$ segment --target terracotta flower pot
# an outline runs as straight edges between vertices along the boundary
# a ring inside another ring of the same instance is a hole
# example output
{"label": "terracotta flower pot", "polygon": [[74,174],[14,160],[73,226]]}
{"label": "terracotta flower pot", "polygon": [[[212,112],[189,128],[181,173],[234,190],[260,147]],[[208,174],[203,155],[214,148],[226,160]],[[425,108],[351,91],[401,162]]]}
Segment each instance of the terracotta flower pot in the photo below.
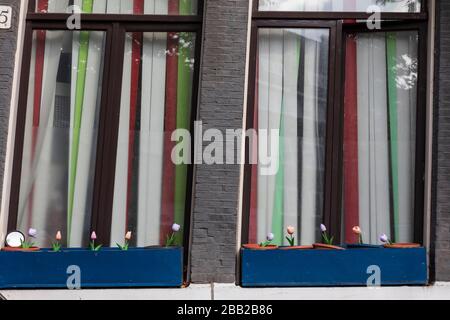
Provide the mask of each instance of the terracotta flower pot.
{"label": "terracotta flower pot", "polygon": [[313,245],[314,249],[323,250],[346,250],[343,248],[338,246],[330,245],[320,243],[316,243],[314,244]]}
{"label": "terracotta flower pot", "polygon": [[392,244],[385,244],[384,247],[387,248],[418,248],[422,245],[415,243],[394,243]]}
{"label": "terracotta flower pot", "polygon": [[38,247],[33,247],[25,249],[26,248],[18,248],[6,247],[2,249],[2,251],[13,252],[33,252],[40,251],[40,248]]}
{"label": "terracotta flower pot", "polygon": [[306,250],[313,249],[315,248],[311,245],[305,245],[303,246],[290,246],[280,247],[280,249],[285,250]]}
{"label": "terracotta flower pot", "polygon": [[278,246],[274,245],[269,245],[265,247],[262,247],[258,244],[245,244],[244,243],[243,248],[247,249],[258,250],[273,250],[278,248]]}

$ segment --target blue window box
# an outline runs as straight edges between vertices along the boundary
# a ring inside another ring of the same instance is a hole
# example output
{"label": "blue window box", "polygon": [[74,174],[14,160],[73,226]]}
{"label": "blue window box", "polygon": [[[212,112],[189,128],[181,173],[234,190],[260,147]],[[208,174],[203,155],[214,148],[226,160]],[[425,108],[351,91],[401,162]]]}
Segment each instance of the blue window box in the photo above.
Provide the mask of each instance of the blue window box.
{"label": "blue window box", "polygon": [[378,248],[359,248],[343,250],[261,250],[241,249],[241,286],[246,287],[299,287],[342,286],[366,286],[370,276],[375,274],[373,270],[379,268],[380,284],[385,286],[402,285],[427,285],[427,275],[426,252],[425,248],[399,249],[388,249],[380,247]]}
{"label": "blue window box", "polygon": [[54,252],[47,250],[43,250],[35,252],[0,252],[0,289],[25,288],[67,288],[67,281],[74,272],[67,269],[71,266],[79,267],[81,288],[111,288],[134,287],[181,287],[183,283],[183,248],[137,248],[126,251],[106,248],[96,252],[85,249],[67,249],[60,252]]}

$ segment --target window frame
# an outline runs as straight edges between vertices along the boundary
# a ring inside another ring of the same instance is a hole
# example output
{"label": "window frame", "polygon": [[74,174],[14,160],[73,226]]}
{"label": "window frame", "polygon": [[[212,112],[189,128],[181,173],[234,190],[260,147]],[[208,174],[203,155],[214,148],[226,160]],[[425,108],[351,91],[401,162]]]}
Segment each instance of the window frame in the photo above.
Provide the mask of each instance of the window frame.
{"label": "window frame", "polygon": [[[9,233],[17,229],[18,211],[20,192],[24,140],[29,81],[33,42],[33,34],[35,30],[88,31],[105,31],[104,65],[98,129],[92,211],[90,227],[98,233],[98,243],[110,243],[111,227],[114,193],[116,161],[118,140],[122,78],[126,32],[191,32],[196,34],[195,53],[195,65],[193,75],[193,83],[191,104],[192,108],[190,124],[191,135],[194,131],[194,122],[197,117],[197,110],[201,48],[201,42],[203,31],[203,0],[198,0],[198,14],[185,16],[177,15],[140,15],[118,14],[81,14],[81,30],[69,30],[66,23],[71,14],[59,13],[35,13],[35,1],[29,1],[28,11],[26,21],[20,80],[17,119],[16,120],[12,175],[7,228]],[[190,235],[193,171],[193,166],[191,163],[188,167],[187,189],[185,209],[184,238],[184,255],[185,273],[187,264]]]}
{"label": "window frame", "polygon": [[[258,29],[267,27],[276,28],[308,28],[335,24],[330,33],[330,47],[328,101],[326,149],[325,153],[324,202],[323,222],[335,239],[341,239],[342,224],[343,158],[343,141],[344,123],[343,119],[345,75],[345,38],[348,33],[369,32],[406,31],[416,30],[419,36],[418,53],[418,69],[419,77],[417,81],[417,109],[415,170],[414,209],[414,242],[423,243],[424,233],[424,220],[425,210],[424,206],[425,188],[426,105],[428,17],[428,0],[421,0],[421,12],[415,13],[381,13],[381,20],[395,20],[393,21],[382,21],[382,28],[378,30],[368,30],[365,21],[356,23],[356,20],[366,20],[372,15],[362,12],[303,12],[259,11],[259,0],[253,0],[250,53],[249,82],[247,101],[247,118],[246,129],[253,129],[253,117],[255,109],[256,65],[258,41]],[[250,200],[252,172],[252,164],[250,164],[250,145],[246,142],[245,149],[245,159],[244,174],[241,243],[248,243],[249,239],[250,207]]]}

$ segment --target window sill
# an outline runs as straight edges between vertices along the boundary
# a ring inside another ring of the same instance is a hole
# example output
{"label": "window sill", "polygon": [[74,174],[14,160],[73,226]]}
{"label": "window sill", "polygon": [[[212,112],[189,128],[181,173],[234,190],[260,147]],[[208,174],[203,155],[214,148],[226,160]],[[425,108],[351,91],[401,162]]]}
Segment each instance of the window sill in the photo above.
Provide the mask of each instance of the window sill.
{"label": "window sill", "polygon": [[81,288],[111,288],[156,287],[181,287],[183,283],[183,248],[166,248],[157,247],[148,249],[137,248],[126,251],[106,248],[96,253],[86,249],[70,249],[59,252],[52,252],[48,250],[43,250],[35,252],[0,252],[0,289],[27,288],[31,289],[42,288],[68,288],[68,284],[77,287],[77,278]]}

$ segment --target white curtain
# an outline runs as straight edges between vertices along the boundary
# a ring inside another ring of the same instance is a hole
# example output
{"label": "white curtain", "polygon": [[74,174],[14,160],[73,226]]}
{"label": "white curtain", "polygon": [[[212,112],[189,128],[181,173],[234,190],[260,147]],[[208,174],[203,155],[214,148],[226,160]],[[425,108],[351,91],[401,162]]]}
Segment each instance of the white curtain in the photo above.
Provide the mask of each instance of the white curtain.
{"label": "white curtain", "polygon": [[378,236],[384,233],[397,242],[413,241],[413,214],[415,138],[417,55],[417,33],[400,32],[389,34],[383,33],[358,35],[357,42],[358,108],[358,139],[359,215],[360,225],[369,243],[379,243]]}
{"label": "white curtain", "polygon": [[[278,130],[280,137],[276,153],[269,156],[279,161],[279,170],[273,175],[264,175],[263,164],[259,165],[257,181],[257,222],[249,228],[256,228],[257,241],[261,241],[270,233],[274,233],[276,244],[287,244],[285,236],[287,226],[297,227],[300,244],[310,244],[316,241],[317,229],[322,217],[321,198],[323,183],[319,183],[323,149],[319,147],[322,141],[320,126],[325,120],[326,96],[324,100],[320,88],[326,78],[327,68],[323,66],[328,64],[327,59],[323,59],[323,53],[328,57],[328,32],[324,30],[294,29],[260,29],[258,40],[258,130],[268,130],[269,137],[271,130]],[[272,139],[262,139],[260,136],[258,149],[262,150],[262,144],[268,143],[269,147],[263,149],[271,150]]]}
{"label": "white curtain", "polygon": [[351,11],[366,12],[369,7],[375,5],[380,6],[381,10],[387,12],[416,12],[420,11],[420,3],[417,1],[404,0],[396,1],[388,1],[384,4],[376,0],[295,0],[260,0],[259,10],[264,11]]}
{"label": "white curtain", "polygon": [[[165,96],[166,53],[167,45],[167,33],[143,33],[142,54],[142,68],[141,101],[139,141],[139,167],[132,170],[139,170],[138,187],[137,228],[137,246],[159,245],[160,233],[163,157]],[[129,176],[128,177],[129,157],[128,152],[130,129],[130,102],[132,59],[133,50],[132,45],[133,38],[132,34],[128,34],[126,39],[123,78],[118,151],[117,159],[111,243],[122,242],[127,227],[127,203]],[[168,0],[158,1],[145,1],[144,14],[168,14]],[[131,9],[128,7],[121,7],[125,11]],[[128,4],[132,7],[132,2]]]}
{"label": "white curtain", "polygon": [[[22,171],[18,227],[25,232],[31,226],[39,231],[38,245],[49,245],[57,230],[65,230],[68,246],[81,246],[87,239],[90,220],[92,195],[93,173],[97,133],[98,107],[103,70],[102,63],[104,40],[104,32],[85,32],[53,31],[35,31],[30,73],[30,79]],[[48,0],[48,12],[60,12],[65,10],[70,2],[63,0]],[[39,83],[43,83],[40,92],[36,92]],[[99,0],[94,7],[101,5]]]}

